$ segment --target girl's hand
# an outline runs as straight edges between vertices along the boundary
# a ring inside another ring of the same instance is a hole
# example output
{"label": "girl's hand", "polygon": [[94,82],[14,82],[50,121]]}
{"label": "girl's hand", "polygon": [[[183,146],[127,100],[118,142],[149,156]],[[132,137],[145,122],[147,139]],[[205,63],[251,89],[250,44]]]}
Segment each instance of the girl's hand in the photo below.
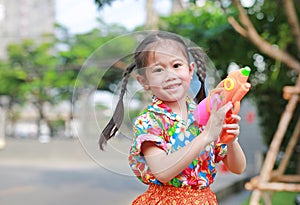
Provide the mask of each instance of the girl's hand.
{"label": "girl's hand", "polygon": [[[227,130],[225,131],[229,134],[233,134],[235,137],[236,138],[240,133],[240,127],[238,123],[240,122],[241,118],[239,115],[232,114],[231,116],[234,122],[234,123],[229,124],[225,124],[224,123],[223,128]],[[236,140],[234,139],[233,139],[232,142]]]}
{"label": "girl's hand", "polygon": [[234,120],[233,119],[234,123],[224,125],[223,127],[227,129],[227,133],[231,133],[235,135],[235,139],[228,143],[227,152],[227,154],[223,161],[226,166],[231,172],[236,174],[240,174],[245,170],[246,166],[246,158],[244,153],[240,145],[236,139],[240,132],[240,129],[238,124],[241,119],[241,117],[237,115],[232,114],[231,116]]}
{"label": "girl's hand", "polygon": [[[211,142],[217,140],[223,128],[224,121],[226,113],[233,107],[233,104],[230,102],[221,107],[217,110],[217,104],[216,100],[213,104],[210,117],[205,128],[204,132],[207,132],[207,138],[208,142]],[[232,126],[235,127],[230,129],[236,130],[236,126]]]}

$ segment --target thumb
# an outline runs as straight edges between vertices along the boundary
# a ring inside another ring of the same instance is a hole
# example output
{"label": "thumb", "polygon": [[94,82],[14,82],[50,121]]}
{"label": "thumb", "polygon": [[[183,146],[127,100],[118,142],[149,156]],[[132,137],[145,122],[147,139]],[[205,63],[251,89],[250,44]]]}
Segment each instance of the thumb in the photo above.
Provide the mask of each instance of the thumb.
{"label": "thumb", "polygon": [[212,107],[211,111],[214,112],[216,112],[218,107],[218,103],[217,99],[214,98],[212,103]]}
{"label": "thumb", "polygon": [[232,102],[228,102],[228,103],[224,105],[224,106],[219,109],[223,111],[221,112],[227,113],[231,108],[232,110],[233,106]]}

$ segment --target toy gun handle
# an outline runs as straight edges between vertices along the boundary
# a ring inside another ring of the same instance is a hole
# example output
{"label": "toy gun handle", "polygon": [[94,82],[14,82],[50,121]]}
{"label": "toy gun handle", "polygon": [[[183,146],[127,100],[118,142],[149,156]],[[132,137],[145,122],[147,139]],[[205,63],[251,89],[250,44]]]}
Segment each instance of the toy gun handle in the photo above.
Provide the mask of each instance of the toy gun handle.
{"label": "toy gun handle", "polygon": [[[240,101],[236,101],[233,106],[233,109],[227,112],[225,118],[225,124],[229,124],[236,123],[236,119],[235,121],[231,116],[233,114],[238,114],[240,109]],[[224,129],[221,131],[220,138],[220,142],[226,144],[232,141],[235,137],[236,136],[230,133],[227,133],[226,129]]]}

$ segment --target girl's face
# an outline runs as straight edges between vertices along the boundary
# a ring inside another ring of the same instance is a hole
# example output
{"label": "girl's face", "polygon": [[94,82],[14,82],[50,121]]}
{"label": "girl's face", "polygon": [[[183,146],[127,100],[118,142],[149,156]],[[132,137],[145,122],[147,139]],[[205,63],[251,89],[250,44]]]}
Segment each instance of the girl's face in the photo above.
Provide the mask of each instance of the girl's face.
{"label": "girl's face", "polygon": [[193,75],[194,67],[193,63],[189,64],[187,57],[184,53],[184,49],[182,45],[176,42],[172,41],[165,41],[165,44],[160,44],[155,46],[155,51],[148,52],[148,58],[147,65],[144,71],[144,75],[138,75],[137,77],[138,81],[142,84],[145,90],[151,90],[154,95],[165,102],[172,102],[184,100],[185,102],[188,90],[190,86],[191,79]]}

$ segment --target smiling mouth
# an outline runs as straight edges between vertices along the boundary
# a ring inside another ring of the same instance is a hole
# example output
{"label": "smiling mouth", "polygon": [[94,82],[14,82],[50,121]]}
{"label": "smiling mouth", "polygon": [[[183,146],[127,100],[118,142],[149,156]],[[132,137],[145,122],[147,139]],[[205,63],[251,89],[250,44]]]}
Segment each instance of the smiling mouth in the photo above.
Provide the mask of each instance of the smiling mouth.
{"label": "smiling mouth", "polygon": [[180,86],[182,84],[173,84],[171,85],[167,86],[163,89],[174,89]]}

